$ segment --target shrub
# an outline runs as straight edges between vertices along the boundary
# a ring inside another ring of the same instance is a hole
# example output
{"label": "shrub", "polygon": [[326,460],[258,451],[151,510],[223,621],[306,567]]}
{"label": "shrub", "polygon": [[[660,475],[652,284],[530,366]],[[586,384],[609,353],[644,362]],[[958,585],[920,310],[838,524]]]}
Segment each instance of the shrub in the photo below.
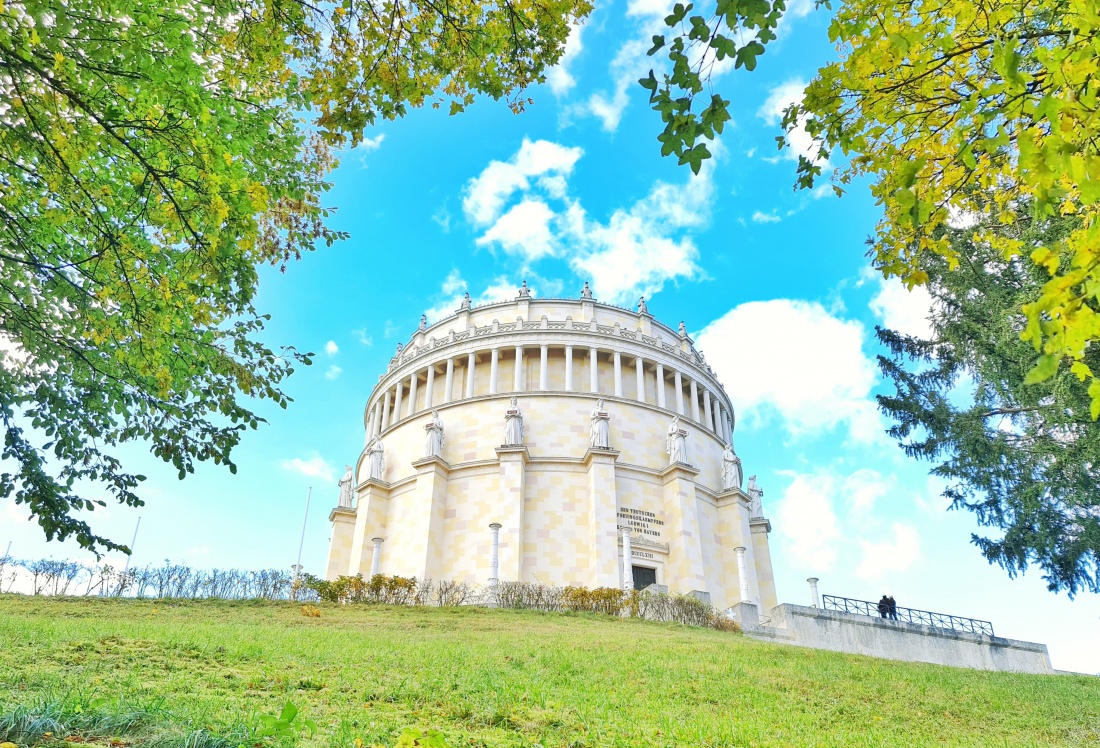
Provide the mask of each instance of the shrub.
{"label": "shrub", "polygon": [[321,612],[319,608],[313,605],[305,605],[301,607],[301,614],[306,617],[310,617],[321,618]]}

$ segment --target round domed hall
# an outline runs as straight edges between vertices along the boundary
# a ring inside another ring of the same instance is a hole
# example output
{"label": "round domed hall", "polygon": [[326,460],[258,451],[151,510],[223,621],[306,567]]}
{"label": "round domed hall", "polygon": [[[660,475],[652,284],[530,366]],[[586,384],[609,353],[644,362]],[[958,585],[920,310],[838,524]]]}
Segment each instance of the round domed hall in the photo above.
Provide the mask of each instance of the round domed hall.
{"label": "round domed hall", "polygon": [[341,481],[340,505],[329,515],[333,525],[326,576],[383,574],[487,584],[497,579],[560,585],[643,588],[655,583],[675,592],[704,593],[719,608],[750,601],[769,611],[777,603],[768,544],[769,522],[764,516],[754,479],[742,490],[742,468],[733,448],[734,411],[725,392],[681,323],[676,331],[654,320],[641,300],[637,312],[596,301],[586,284],[579,299],[532,298],[525,283],[514,300],[471,307],[468,295],[454,315],[428,326],[425,317],[407,345],[401,345],[369,398],[364,413],[366,444],[352,471]]}

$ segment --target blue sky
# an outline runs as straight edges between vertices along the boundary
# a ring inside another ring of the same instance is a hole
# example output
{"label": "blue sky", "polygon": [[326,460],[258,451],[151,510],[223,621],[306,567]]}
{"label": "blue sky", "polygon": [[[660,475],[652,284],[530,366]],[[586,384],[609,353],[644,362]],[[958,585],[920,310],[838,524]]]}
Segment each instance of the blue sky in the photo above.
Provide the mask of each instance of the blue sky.
{"label": "blue sky", "polygon": [[[673,326],[682,318],[724,383],[737,410],[736,446],[748,474],[757,473],[773,528],[772,549],[780,601],[808,603],[807,576],[820,576],[822,592],[870,600],[890,591],[901,605],[992,620],[999,635],[1049,643],[1055,667],[1100,673],[1100,597],[1049,594],[1038,572],[1013,580],[985,562],[969,541],[976,525],[968,515],[947,511],[926,464],[912,462],[886,437],[872,397],[883,390],[875,364],[874,324],[919,330],[927,300],[869,274],[864,243],[879,215],[864,185],[837,199],[829,191],[795,192],[793,153],[776,151],[779,113],[830,55],[826,13],[798,0],[755,72],[726,71],[716,83],[731,103],[733,121],[699,177],[659,155],[659,119],[634,81],[649,70],[649,37],[666,10],[657,0],[601,3],[587,23],[571,37],[566,59],[532,95],[536,103],[517,116],[500,103],[481,101],[456,118],[428,109],[370,131],[366,143],[343,157],[327,202],[339,208],[332,225],[350,232],[352,239],[308,256],[282,274],[264,271],[258,306],[273,315],[266,340],[316,352],[315,366],[300,370],[287,385],[295,401],[288,410],[259,406],[270,423],[248,436],[236,453],[238,475],[209,464],[182,482],[138,444],[124,452],[129,466],[149,475],[141,510],[111,507],[90,516],[97,529],[128,543],[138,516],[142,518],[132,564],[178,561],[206,567],[288,567],[296,558],[308,488],[313,487],[303,557],[307,570],[323,571],[337,477],[363,446],[363,404],[398,343],[407,341],[422,312],[434,317],[454,308],[465,291],[477,301],[511,296],[524,278],[538,295],[576,295],[587,279],[600,300],[631,306],[643,292],[654,315]],[[16,557],[84,557],[74,545],[48,544],[11,502],[0,505],[0,553],[10,541]]]}

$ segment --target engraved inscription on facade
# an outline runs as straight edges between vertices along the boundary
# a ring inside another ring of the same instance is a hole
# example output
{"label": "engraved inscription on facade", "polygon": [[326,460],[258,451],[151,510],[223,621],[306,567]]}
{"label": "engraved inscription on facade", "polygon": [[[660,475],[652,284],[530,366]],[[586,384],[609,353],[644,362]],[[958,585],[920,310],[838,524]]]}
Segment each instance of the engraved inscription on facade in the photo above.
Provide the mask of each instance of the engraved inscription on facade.
{"label": "engraved inscription on facade", "polygon": [[663,537],[660,529],[665,524],[654,513],[623,506],[619,509],[617,516],[620,522],[624,522],[636,533],[654,538]]}

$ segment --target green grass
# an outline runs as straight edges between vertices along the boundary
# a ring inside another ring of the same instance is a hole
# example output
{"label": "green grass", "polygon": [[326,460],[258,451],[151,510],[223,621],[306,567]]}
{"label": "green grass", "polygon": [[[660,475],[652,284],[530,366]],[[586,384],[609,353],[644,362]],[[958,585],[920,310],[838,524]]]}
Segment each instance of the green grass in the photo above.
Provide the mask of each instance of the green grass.
{"label": "green grass", "polygon": [[[322,618],[306,618],[293,603],[166,602],[0,596],[0,737],[29,745],[64,733],[101,739],[119,736],[123,745],[213,748],[235,746],[254,714],[277,714],[287,699],[321,726],[302,746],[392,745],[404,727],[437,728],[456,746],[1100,746],[1100,679],[1082,676],[1039,676],[993,673],[889,661],[756,642],[734,634],[626,619],[482,609],[441,609],[322,605]],[[18,715],[31,729],[20,733],[11,726]]]}

